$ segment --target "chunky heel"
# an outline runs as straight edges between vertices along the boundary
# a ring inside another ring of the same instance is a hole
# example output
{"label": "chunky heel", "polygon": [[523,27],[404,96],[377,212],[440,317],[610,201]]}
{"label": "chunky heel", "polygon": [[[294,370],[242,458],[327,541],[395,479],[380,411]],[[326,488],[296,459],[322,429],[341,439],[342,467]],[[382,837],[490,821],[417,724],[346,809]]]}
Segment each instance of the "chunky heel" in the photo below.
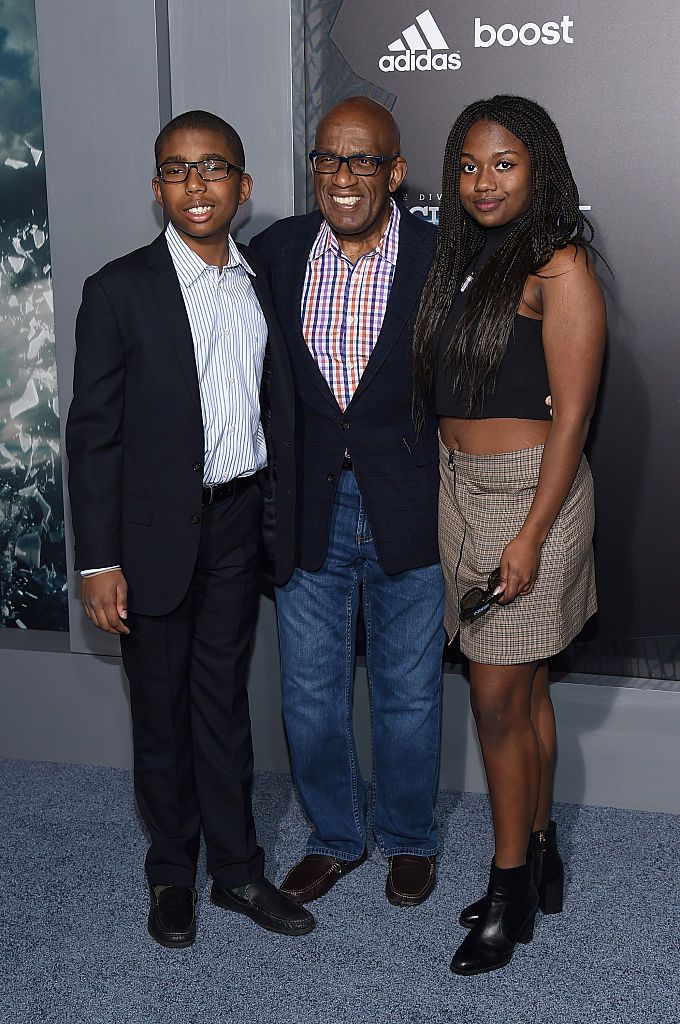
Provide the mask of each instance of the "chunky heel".
{"label": "chunky heel", "polygon": [[559,877],[548,883],[545,883],[539,886],[539,906],[541,911],[547,915],[552,915],[562,913],[563,909],[563,902],[564,882],[563,877]]}
{"label": "chunky heel", "polygon": [[528,944],[532,941],[534,936],[535,913],[527,922],[519,935],[517,940],[519,943]]}
{"label": "chunky heel", "polygon": [[557,833],[555,821],[550,821],[547,829],[532,833],[530,840],[530,848],[534,854],[535,862],[537,869],[535,877],[538,889],[540,910],[547,915],[560,914],[563,909],[564,875],[564,865],[557,846]]}

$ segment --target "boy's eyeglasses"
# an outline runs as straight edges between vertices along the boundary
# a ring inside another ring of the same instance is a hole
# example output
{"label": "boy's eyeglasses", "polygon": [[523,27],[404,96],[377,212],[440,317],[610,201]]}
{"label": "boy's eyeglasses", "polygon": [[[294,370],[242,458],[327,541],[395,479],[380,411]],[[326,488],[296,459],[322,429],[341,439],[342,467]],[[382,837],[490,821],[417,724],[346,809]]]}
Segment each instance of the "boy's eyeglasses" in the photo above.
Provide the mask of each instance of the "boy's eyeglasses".
{"label": "boy's eyeglasses", "polygon": [[472,621],[484,614],[495,604],[502,595],[501,593],[495,594],[494,592],[500,584],[500,566],[492,571],[488,578],[488,585],[486,591],[480,587],[471,588],[461,597],[459,617],[461,621]]}
{"label": "boy's eyeglasses", "polygon": [[171,161],[160,165],[157,169],[158,175],[164,183],[183,183],[187,178],[191,168],[195,168],[201,179],[205,181],[215,181],[227,179],[232,171],[244,172],[244,167],[233,164],[225,160],[209,159],[195,162],[187,162]]}

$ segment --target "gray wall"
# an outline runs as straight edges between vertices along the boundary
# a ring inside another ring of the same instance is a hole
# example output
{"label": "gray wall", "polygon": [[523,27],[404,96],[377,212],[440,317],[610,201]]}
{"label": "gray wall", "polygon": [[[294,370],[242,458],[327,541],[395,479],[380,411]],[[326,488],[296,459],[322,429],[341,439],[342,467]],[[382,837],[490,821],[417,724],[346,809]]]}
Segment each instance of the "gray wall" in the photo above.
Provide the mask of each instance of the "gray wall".
{"label": "gray wall", "polygon": [[245,242],[276,219],[293,213],[294,202],[293,69],[291,39],[291,0],[232,0],[225,2],[188,3],[184,0],[168,0],[172,110],[174,115],[184,110],[207,107],[234,124],[244,140],[247,166],[254,179],[253,199],[242,210],[236,223],[239,238]]}
{"label": "gray wall", "polygon": [[[297,174],[305,142],[300,112],[300,2],[285,0],[210,0],[191,6],[176,0],[117,0],[116,5],[77,0],[58,5],[49,0],[36,0],[54,283],[56,329],[61,410],[70,403],[74,321],[84,277],[107,260],[149,240],[161,228],[148,184],[153,173],[151,143],[160,126],[173,114],[193,106],[214,107],[242,132],[256,187],[250,221],[240,227],[244,240],[271,219],[298,211],[304,200],[304,175]],[[60,636],[15,634],[0,638],[0,756],[130,767],[131,749],[127,688],[114,642],[93,630],[81,615],[76,578],[71,589],[71,653]],[[627,687],[590,685],[584,679],[554,684],[560,734],[557,797],[577,802],[680,811],[677,781],[680,765],[680,695]],[[273,606],[263,600],[251,672],[251,705],[256,762],[262,770],[288,771],[287,753],[280,718],[278,657]],[[460,677],[448,675],[445,686],[442,784],[447,787],[483,791],[483,775],[467,703],[467,687]],[[369,772],[369,725],[365,671],[357,672],[356,720],[363,769]]]}
{"label": "gray wall", "polygon": [[[66,5],[44,0],[36,0],[36,6],[53,276],[55,330],[62,434],[71,397],[74,344],[73,328],[84,279],[104,263],[153,239],[161,225],[149,185],[154,172],[152,144],[160,126],[155,0],[119,0],[114,4],[93,3],[89,0],[72,0]],[[73,650],[114,653],[118,643],[90,628],[80,606],[78,580],[71,575],[69,590],[70,637]],[[73,566],[73,550],[67,494],[67,564]]]}
{"label": "gray wall", "polygon": [[[559,733],[559,758],[556,776],[556,798],[563,801],[680,813],[680,744],[680,693],[559,680],[552,686]],[[3,713],[0,717],[0,753],[2,757],[110,765],[129,769],[132,755],[127,687],[119,659],[69,653],[21,652],[0,649],[0,666]],[[250,692],[255,762],[259,771],[288,771],[285,740],[281,729],[277,652],[270,642],[274,627],[272,606],[268,603],[262,607],[262,621],[254,656]],[[467,683],[461,676],[445,675],[441,785],[446,789],[484,792],[484,777],[468,703]],[[355,712],[359,751],[364,777],[370,778],[370,751],[366,671],[358,670]]]}

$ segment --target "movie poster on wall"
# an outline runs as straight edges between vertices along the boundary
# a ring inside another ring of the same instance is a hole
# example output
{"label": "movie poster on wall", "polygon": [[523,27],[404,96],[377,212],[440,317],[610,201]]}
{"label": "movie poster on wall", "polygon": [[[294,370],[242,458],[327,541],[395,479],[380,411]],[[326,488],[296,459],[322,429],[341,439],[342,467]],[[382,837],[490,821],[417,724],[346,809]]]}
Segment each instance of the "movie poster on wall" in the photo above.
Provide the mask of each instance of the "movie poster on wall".
{"label": "movie poster on wall", "polygon": [[34,3],[24,0],[1,0],[0,11],[0,628],[68,630],[68,621],[59,421],[45,171]]}
{"label": "movie poster on wall", "polygon": [[668,569],[680,564],[680,536],[675,525],[680,497],[677,451],[680,423],[677,383],[680,372],[677,326],[680,321],[680,295],[674,258],[680,224],[676,204],[664,184],[667,170],[680,162],[680,106],[669,83],[676,81],[680,31],[676,5],[666,0],[649,0],[643,16],[634,0],[563,3],[552,0],[379,0],[306,0],[305,23],[307,146],[312,149],[315,128],[322,113],[347,95],[368,95],[390,108],[399,123],[409,172],[400,200],[414,215],[438,223],[443,151],[450,126],[466,103],[498,93],[526,95],[545,106],[558,124],[581,195],[582,208],[595,227],[595,246],[606,257],[611,273],[600,259],[597,266],[607,295],[609,334],[605,373],[587,448],[595,480],[597,508],[596,551],[599,612],[561,662],[571,670],[673,681],[680,678],[680,600],[668,584]]}

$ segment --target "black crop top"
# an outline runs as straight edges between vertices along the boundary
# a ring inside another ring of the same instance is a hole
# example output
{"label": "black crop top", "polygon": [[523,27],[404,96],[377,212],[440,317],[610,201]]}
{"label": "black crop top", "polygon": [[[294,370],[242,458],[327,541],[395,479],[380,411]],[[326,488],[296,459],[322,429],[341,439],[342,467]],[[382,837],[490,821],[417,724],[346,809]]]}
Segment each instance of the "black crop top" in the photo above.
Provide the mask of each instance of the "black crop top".
{"label": "black crop top", "polygon": [[[498,369],[494,385],[486,388],[483,402],[469,411],[469,388],[464,384],[454,388],[452,367],[444,360],[444,353],[458,321],[464,312],[469,294],[469,287],[461,293],[458,288],[440,334],[435,353],[435,386],[436,412],[438,416],[468,419],[485,418],[511,418],[550,421],[550,410],[544,400],[550,393],[542,339],[542,321],[516,314],[506,351]],[[487,241],[477,260],[477,271],[487,261],[514,225],[505,225],[498,228],[487,229]],[[467,271],[467,267],[463,274],[464,281]]]}

